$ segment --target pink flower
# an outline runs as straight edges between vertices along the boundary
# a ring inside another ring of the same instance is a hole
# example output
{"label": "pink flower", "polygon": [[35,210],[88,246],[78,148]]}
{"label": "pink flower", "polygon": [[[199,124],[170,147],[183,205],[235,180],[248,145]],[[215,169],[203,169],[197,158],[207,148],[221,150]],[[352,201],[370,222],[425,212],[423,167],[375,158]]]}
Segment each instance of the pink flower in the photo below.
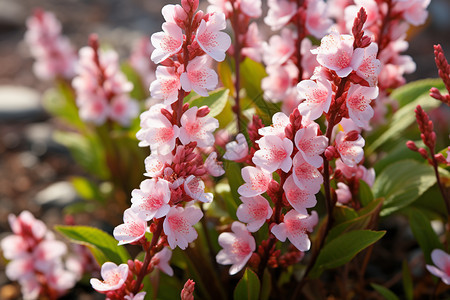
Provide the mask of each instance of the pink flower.
{"label": "pink flower", "polygon": [[341,182],[338,182],[337,185],[338,188],[336,189],[337,201],[342,204],[346,204],[347,203],[352,199],[352,195],[350,190],[348,186],[345,184]]}
{"label": "pink flower", "polygon": [[327,4],[322,0],[309,0],[308,3],[306,13],[306,19],[305,26],[309,33],[318,39],[322,38],[326,34],[327,34],[330,28],[333,23],[331,19],[328,18],[327,9]]}
{"label": "pink flower", "polygon": [[379,12],[380,8],[378,3],[374,0],[355,0],[355,5],[350,5],[345,8],[344,12],[344,16],[346,23],[347,31],[351,31],[355,17],[357,16],[357,14],[362,6],[365,10],[367,15],[367,19],[364,24],[363,29],[367,29],[368,28],[375,23],[380,20],[380,16]]}
{"label": "pink flower", "polygon": [[35,269],[44,273],[48,273],[50,271],[54,268],[54,264],[60,263],[63,255],[67,254],[67,246],[63,242],[55,240],[46,239],[38,244],[33,250],[33,261]]}
{"label": "pink flower", "polygon": [[294,53],[296,49],[295,45],[296,37],[292,31],[288,28],[284,28],[281,32],[281,36],[277,35],[273,35],[269,40],[269,43],[264,43],[263,46],[264,56],[263,54],[263,59],[266,65],[281,65],[288,61],[288,60]]}
{"label": "pink flower", "polygon": [[122,95],[118,95],[111,100],[109,108],[109,116],[111,120],[115,121],[123,126],[128,126],[132,119],[134,119],[138,115],[140,111],[138,103],[134,100],[130,99],[128,96]]}
{"label": "pink flower", "polygon": [[321,173],[314,167],[305,161],[301,153],[299,152],[294,156],[293,163],[293,178],[295,183],[300,189],[305,190],[310,193],[314,194],[318,193],[323,182],[323,178]]}
{"label": "pink flower", "polygon": [[285,99],[291,94],[296,81],[298,76],[298,68],[290,61],[284,65],[271,65],[266,68],[266,71],[269,75],[261,80],[261,86],[264,91],[265,97],[271,102],[278,102],[281,100],[285,101]]}
{"label": "pink flower", "polygon": [[251,197],[239,197],[243,203],[237,209],[236,215],[241,222],[248,223],[247,226],[248,231],[252,232],[256,232],[263,226],[267,219],[271,217],[273,212],[271,207],[267,200],[263,197],[259,195]]}
{"label": "pink flower", "polygon": [[447,149],[446,154],[447,152],[447,156],[446,160],[447,164],[450,164],[450,145]]}
{"label": "pink flower", "polygon": [[177,53],[182,49],[183,39],[183,34],[181,29],[176,24],[167,22],[162,25],[163,32],[159,32],[155,33],[151,36],[151,41],[155,49],[152,53],[151,58],[152,61],[157,64],[163,61],[173,55]]}
{"label": "pink flower", "polygon": [[347,77],[353,70],[357,70],[363,61],[364,49],[361,48],[353,49],[354,36],[350,35],[342,35],[335,31],[331,31],[330,34],[322,38],[320,46],[318,48],[311,50],[311,53],[317,54],[317,61],[323,66],[336,72],[339,77]]}
{"label": "pink flower", "polygon": [[45,236],[47,232],[47,228],[45,224],[41,220],[37,220],[29,211],[25,210],[20,213],[17,217],[15,215],[11,214],[8,215],[8,221],[11,228],[14,234],[23,236],[30,235],[36,240],[40,240]]}
{"label": "pink flower", "polygon": [[27,242],[22,236],[18,235],[9,235],[2,239],[0,243],[0,247],[2,250],[3,257],[9,260],[14,260],[26,255],[28,251],[28,247],[29,247]]}
{"label": "pink flower", "polygon": [[299,213],[295,210],[291,210],[284,216],[284,220],[281,224],[276,224],[272,227],[271,231],[275,236],[279,240],[283,242],[288,238],[291,243],[300,251],[307,251],[310,249],[311,243],[307,234],[307,232],[312,232],[317,224],[318,222],[318,216],[316,212],[312,211],[311,215]]}
{"label": "pink flower", "polygon": [[431,254],[431,256],[432,260],[435,265],[435,266],[430,265],[426,265],[427,270],[434,275],[441,278],[441,279],[446,285],[450,285],[450,255],[440,249],[434,249]]}
{"label": "pink flower", "polygon": [[285,138],[283,140],[277,136],[268,135],[263,137],[257,141],[260,148],[260,150],[256,151],[252,159],[253,163],[257,166],[266,170],[269,172],[273,172],[280,168],[285,172],[287,172],[291,169],[292,165],[292,161],[291,154],[293,150],[293,144],[289,139]]}
{"label": "pink flower", "polygon": [[264,169],[256,168],[251,166],[247,166],[241,170],[242,178],[244,179],[245,183],[238,188],[238,193],[245,197],[251,197],[262,194],[267,191],[269,185],[272,179],[272,174]]}
{"label": "pink flower", "polygon": [[[364,155],[364,151],[363,149],[365,142],[361,135],[357,134],[357,139],[350,141],[346,139],[347,133],[341,131],[337,135],[335,140],[336,144],[336,148],[339,153],[342,160],[347,166],[353,167],[357,165],[362,159]],[[356,133],[354,130],[352,133]]]}
{"label": "pink flower", "polygon": [[145,164],[146,173],[143,175],[150,177],[156,177],[160,176],[163,172],[163,171],[166,166],[167,165],[171,165],[173,157],[171,152],[166,155],[161,155],[155,152],[146,158],[144,162]]}
{"label": "pink flower", "polygon": [[124,284],[128,276],[129,269],[127,264],[121,264],[118,266],[112,262],[105,262],[101,268],[101,275],[104,281],[94,278],[90,279],[90,283],[94,289],[100,292],[104,292],[116,290],[121,288]]}
{"label": "pink flower", "polygon": [[242,133],[240,133],[236,136],[236,140],[226,144],[226,151],[222,158],[233,161],[238,161],[242,160],[247,157],[248,153],[248,146],[247,141],[245,137]]}
{"label": "pink flower", "polygon": [[351,84],[349,89],[347,98],[346,105],[348,109],[350,119],[357,125],[364,128],[368,126],[368,121],[372,118],[374,113],[373,109],[370,105],[371,101],[378,96],[378,87],[366,87],[358,85]]}
{"label": "pink flower", "polygon": [[19,258],[13,260],[8,263],[6,267],[5,273],[7,277],[11,280],[15,281],[31,276],[35,276],[34,265],[34,259],[32,255],[27,253]]}
{"label": "pink flower", "polygon": [[198,28],[195,36],[195,40],[202,49],[211,57],[215,60],[219,62],[225,60],[225,53],[231,45],[231,38],[225,33],[219,31],[226,28],[226,23],[225,16],[222,12],[217,12],[210,15],[208,21],[202,20]]}
{"label": "pink flower", "polygon": [[193,175],[189,175],[184,182],[184,189],[187,195],[188,195],[195,200],[202,201],[200,202],[207,203],[211,203],[213,200],[213,194],[211,193],[206,193],[204,192],[205,186],[204,182],[198,177],[197,177]]}
{"label": "pink flower", "polygon": [[156,152],[161,155],[168,155],[175,147],[175,143],[176,139],[179,135],[179,128],[177,125],[173,125],[165,116],[160,113],[160,111],[163,106],[156,105],[148,111],[141,114],[141,129],[137,132],[136,137],[141,141],[138,145],[142,147],[146,146],[150,146],[152,153]]}
{"label": "pink flower", "polygon": [[246,15],[251,18],[258,18],[261,16],[262,12],[261,5],[262,7],[261,0],[241,0],[240,3],[240,8],[242,12]]}
{"label": "pink flower", "polygon": [[381,70],[381,62],[377,59],[378,47],[376,43],[371,43],[368,47],[364,48],[364,56],[363,61],[359,67],[356,71],[356,74],[367,81],[371,87],[375,86],[377,82],[379,74]]}
{"label": "pink flower", "polygon": [[232,265],[229,271],[229,275],[233,275],[242,270],[252,255],[256,248],[255,240],[244,224],[237,222],[233,222],[231,227],[232,233],[226,232],[220,234],[218,240],[220,245],[223,249],[217,254],[216,259],[219,264],[226,265]]}
{"label": "pink flower", "polygon": [[193,141],[197,142],[197,147],[209,147],[213,146],[215,139],[213,133],[219,126],[219,122],[214,118],[209,116],[197,117],[198,107],[195,106],[188,109],[181,117],[180,121],[181,125],[179,137],[181,142],[185,145]]}
{"label": "pink flower", "polygon": [[306,38],[302,40],[300,49],[302,57],[303,78],[311,78],[314,72],[315,68],[319,66],[319,64],[316,58],[316,54],[311,53],[311,50],[317,47],[318,46],[313,46],[311,40],[307,38]]}
{"label": "pink flower", "polygon": [[204,165],[206,169],[211,176],[217,177],[222,176],[225,172],[225,171],[222,166],[222,162],[218,162],[217,159],[217,152],[211,152],[207,158],[204,163]]}
{"label": "pink flower", "polygon": [[173,270],[170,265],[169,263],[172,256],[172,252],[169,248],[165,247],[164,248],[153,256],[152,261],[152,265],[159,269],[165,273],[170,276],[173,276]]}
{"label": "pink flower", "polygon": [[129,208],[124,211],[123,221],[124,219],[124,224],[116,226],[113,232],[115,239],[119,241],[118,245],[127,244],[139,241],[140,239],[144,237],[147,230],[147,222],[139,217],[139,215]]}
{"label": "pink flower", "polygon": [[299,188],[295,183],[292,174],[286,180],[284,184],[283,183],[283,188],[286,198],[290,204],[298,213],[307,214],[306,208],[310,208],[315,206],[317,202],[315,195],[305,190]]}
{"label": "pink flower", "polygon": [[271,30],[275,31],[280,29],[289,23],[292,17],[296,14],[297,10],[297,6],[295,2],[292,2],[288,0],[268,0],[268,5],[269,9],[267,15],[264,19],[264,22],[271,27]]}
{"label": "pink flower", "polygon": [[181,86],[180,80],[180,76],[173,67],[158,66],[156,69],[156,80],[151,83],[150,88],[150,92],[152,97],[164,100],[164,104],[168,105],[174,103],[178,98],[178,93]]}
{"label": "pink flower", "polygon": [[339,169],[343,174],[345,178],[349,179],[353,178],[360,179],[364,181],[370,186],[372,186],[375,180],[375,172],[373,168],[367,170],[364,166],[360,165],[354,166],[356,167],[351,167],[343,163],[341,159],[337,159],[336,162],[336,169]]}
{"label": "pink flower", "polygon": [[311,124],[298,130],[295,135],[295,144],[297,148],[307,163],[308,163],[317,168],[321,166],[323,162],[323,158],[320,156],[325,150],[328,145],[328,138],[322,135],[318,135],[319,125],[315,123],[311,123]]}
{"label": "pink flower", "polygon": [[261,61],[262,51],[261,52],[262,47],[262,43],[257,23],[253,21],[249,26],[245,36],[245,41],[244,45],[241,50],[241,54],[245,57],[248,57],[253,60],[259,62]]}
{"label": "pink flower", "polygon": [[285,114],[281,112],[276,112],[272,117],[272,125],[270,126],[264,127],[259,129],[258,132],[261,136],[273,135],[277,136],[282,139],[285,138],[285,130],[286,126],[290,124],[290,122],[289,117]]}
{"label": "pink flower", "polygon": [[395,3],[394,7],[394,11],[398,13],[402,13],[406,21],[415,26],[418,26],[424,24],[428,16],[427,8],[431,0],[418,0],[406,1],[398,0],[393,2]]}
{"label": "pink flower", "polygon": [[134,296],[133,294],[127,295],[124,296],[124,299],[127,300],[144,300],[145,298],[146,292],[141,292],[139,293]]}
{"label": "pink flower", "polygon": [[204,97],[208,96],[207,90],[213,90],[217,86],[218,82],[218,77],[214,70],[210,69],[207,65],[207,56],[203,55],[204,56],[197,57],[190,61],[187,67],[187,72],[182,73],[180,77],[181,86],[186,92],[190,92],[192,90],[198,94]]}
{"label": "pink flower", "polygon": [[132,190],[131,209],[138,215],[140,219],[148,221],[154,218],[160,218],[166,215],[170,208],[169,202],[170,200],[170,193],[169,182],[163,179],[146,179],[140,183],[140,189],[136,189]]}
{"label": "pink flower", "polygon": [[178,5],[174,5],[168,4],[163,7],[161,12],[166,22],[175,24],[179,24],[184,22],[187,19],[187,15],[182,6]]}
{"label": "pink flower", "polygon": [[53,13],[36,10],[33,16],[29,17],[26,22],[27,26],[27,30],[25,34],[25,40],[30,48],[31,53],[36,60],[33,66],[33,70],[36,76],[44,80],[49,80],[54,79],[59,76],[70,79],[74,76],[77,57],[72,45],[68,39],[61,35],[61,25],[56,18]]}
{"label": "pink flower", "polygon": [[151,45],[150,38],[146,36],[144,36],[137,41],[134,45],[132,51],[129,61],[130,65],[134,68],[141,78],[142,82],[147,88],[155,79],[155,66],[153,62],[149,59],[154,49],[155,48]]}
{"label": "pink flower", "polygon": [[196,239],[198,235],[194,228],[192,226],[198,222],[202,218],[203,214],[201,210],[192,206],[185,209],[181,207],[172,207],[164,220],[163,226],[164,232],[167,236],[168,243],[171,248],[174,249],[178,246],[183,250],[187,248],[188,244]]}
{"label": "pink flower", "polygon": [[330,82],[324,79],[320,79],[316,81],[308,80],[304,80],[297,84],[297,89],[300,97],[305,99],[298,107],[301,115],[306,117],[311,120],[316,120],[321,116],[323,112],[327,113],[329,109],[331,102],[332,92],[332,88]]}

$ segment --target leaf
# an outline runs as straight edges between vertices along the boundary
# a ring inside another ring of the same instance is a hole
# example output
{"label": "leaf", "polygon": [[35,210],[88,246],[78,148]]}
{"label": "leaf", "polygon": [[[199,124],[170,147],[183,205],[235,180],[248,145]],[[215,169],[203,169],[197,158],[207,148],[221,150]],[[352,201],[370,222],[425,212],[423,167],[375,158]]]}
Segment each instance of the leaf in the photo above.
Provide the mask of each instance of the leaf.
{"label": "leaf", "polygon": [[271,285],[272,287],[271,280],[271,275],[267,268],[266,268],[264,272],[262,285],[261,290],[260,300],[268,300],[270,296],[271,290]]}
{"label": "leaf", "polygon": [[357,254],[383,237],[386,231],[356,230],[354,231],[348,232],[341,235],[326,243],[320,252],[310,275],[311,278],[317,278],[323,270],[335,268],[345,264],[351,260]]}
{"label": "leaf", "polygon": [[217,67],[218,69],[218,73],[220,80],[225,88],[228,88],[233,96],[235,93],[235,89],[233,80],[232,75],[232,70],[230,66],[230,62],[227,60],[220,62]]}
{"label": "leaf", "polygon": [[399,298],[391,291],[383,286],[373,283],[371,283],[372,288],[373,288],[387,300],[399,300]]}
{"label": "leaf", "polygon": [[404,290],[405,294],[407,300],[413,300],[413,283],[410,269],[409,268],[408,263],[406,259],[404,259],[402,265],[403,285]]}
{"label": "leaf", "polygon": [[77,192],[79,196],[86,200],[95,200],[100,201],[104,200],[98,187],[98,186],[94,184],[87,179],[83,177],[77,176],[73,176],[70,181]]}
{"label": "leaf", "polygon": [[250,269],[246,268],[245,272],[243,276],[237,285],[234,291],[234,300],[242,300],[244,299],[249,300],[258,300],[260,292],[260,282],[257,275]]}
{"label": "leaf", "polygon": [[[267,76],[267,74],[263,65],[248,58],[247,58],[240,64],[240,70],[242,81],[242,87],[245,89],[249,105],[253,106],[257,109],[257,113],[261,118],[264,124],[270,124],[273,114],[280,111],[280,104],[277,104],[265,101],[263,97],[263,91],[261,87],[261,82],[263,78]],[[248,104],[247,107],[243,107],[242,106],[243,110],[248,108]]]}
{"label": "leaf", "polygon": [[[224,167],[225,172],[225,176],[228,180],[232,197],[230,198],[231,197],[225,198],[231,200],[228,202],[235,202],[234,203],[234,205],[230,203],[231,205],[236,207],[236,209],[241,204],[239,199],[240,195],[237,191],[239,187],[240,186],[245,183],[241,176],[241,170],[242,168],[240,164],[232,161],[225,161],[223,165]],[[234,218],[234,215],[231,216]],[[234,213],[235,215],[235,210]]]}
{"label": "leaf", "polygon": [[372,191],[370,187],[365,181],[361,180],[359,180],[359,185],[358,196],[360,201],[363,206],[366,206],[373,201],[374,197]]}
{"label": "leaf", "polygon": [[103,179],[107,177],[108,172],[107,171],[102,145],[94,136],[84,135],[74,132],[70,132],[56,131],[53,136],[55,141],[67,147],[70,151],[75,161],[92,174],[93,174]]}
{"label": "leaf", "polygon": [[411,230],[421,249],[423,253],[427,264],[433,264],[431,257],[431,252],[435,249],[443,249],[442,244],[434,231],[431,226],[430,220],[419,210],[414,208],[409,208],[408,210],[409,223]]}
{"label": "leaf", "polygon": [[117,246],[118,242],[112,236],[101,230],[93,227],[85,226],[65,226],[59,225],[54,228],[73,242],[79,244],[87,246],[91,249],[97,261],[101,265],[107,261],[111,261],[117,264],[126,263],[130,257],[128,253],[123,246]]}
{"label": "leaf", "polygon": [[63,122],[78,129],[84,129],[86,126],[82,120],[80,119],[77,106],[76,106],[73,92],[64,84],[60,84],[55,88],[47,90],[44,94],[42,100],[42,104],[46,111]]}
{"label": "leaf", "polygon": [[[390,165],[401,160],[410,159],[416,160],[420,162],[424,160],[419,153],[414,151],[411,151],[406,145],[407,140],[400,138],[397,140],[397,145],[388,152],[386,156],[377,161],[374,166],[375,172],[377,174],[381,174],[384,169]],[[418,147],[423,147],[424,145],[422,141],[414,141]]]}
{"label": "leaf", "polygon": [[367,153],[372,153],[379,147],[387,142],[387,141],[399,138],[406,128],[415,122],[415,115],[414,111],[417,105],[421,105],[425,111],[439,106],[441,102],[429,96],[428,91],[425,93],[416,95],[408,100],[411,101],[407,104],[406,104],[397,111],[392,118],[390,125],[380,136],[367,147]]}
{"label": "leaf", "polygon": [[385,168],[381,174],[377,178],[373,186],[373,193],[376,198],[385,197],[383,208],[380,214],[382,216],[386,216],[394,212],[403,207],[407,206],[413,202],[433,185],[435,184],[436,180],[432,167],[418,162],[414,160],[403,160],[393,164]]}
{"label": "leaf", "polygon": [[404,106],[413,100],[424,94],[428,94],[430,89],[433,87],[440,89],[446,88],[444,84],[440,78],[432,78],[424,79],[411,82],[400,87],[396,89],[391,93],[390,97],[394,99],[399,103],[400,107]]}
{"label": "leaf", "polygon": [[208,97],[194,97],[189,100],[190,107],[194,106],[201,107],[205,105],[209,107],[211,111],[210,110],[209,116],[214,117],[220,114],[226,105],[228,101],[229,89],[220,88],[210,93]]}
{"label": "leaf", "polygon": [[128,63],[123,63],[121,66],[121,70],[129,81],[133,84],[133,89],[130,93],[131,98],[139,100],[144,100],[148,97],[149,93],[148,91],[148,87],[144,87],[144,82],[143,78],[141,78],[140,74]]}

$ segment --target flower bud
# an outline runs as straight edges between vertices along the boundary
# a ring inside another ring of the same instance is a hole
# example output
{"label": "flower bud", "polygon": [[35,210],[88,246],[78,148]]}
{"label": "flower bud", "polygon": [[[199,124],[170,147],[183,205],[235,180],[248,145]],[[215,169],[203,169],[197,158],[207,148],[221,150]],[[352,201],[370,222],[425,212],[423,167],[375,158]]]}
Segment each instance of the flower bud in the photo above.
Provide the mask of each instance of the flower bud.
{"label": "flower bud", "polygon": [[359,132],[355,130],[352,130],[347,133],[345,137],[345,141],[356,141],[359,137]]}
{"label": "flower bud", "polygon": [[410,140],[411,141],[407,141],[406,144],[406,146],[411,150],[417,152],[418,150],[418,148],[414,142]]}
{"label": "flower bud", "polygon": [[193,280],[189,279],[188,279],[183,288],[181,292],[181,300],[194,300],[193,292],[194,292],[195,287],[195,283]]}
{"label": "flower bud", "polygon": [[421,148],[419,148],[418,151],[424,159],[428,159],[428,154],[426,150],[427,149]]}
{"label": "flower bud", "polygon": [[434,158],[435,156],[435,158],[438,162],[439,163],[443,164],[447,164],[447,162],[445,158],[442,153],[437,153],[439,154],[435,154]]}
{"label": "flower bud", "polygon": [[334,146],[329,146],[325,149],[324,154],[325,156],[328,161],[330,161],[334,159],[338,154]]}
{"label": "flower bud", "polygon": [[184,10],[187,14],[191,14],[192,15],[197,9],[199,5],[199,0],[181,0],[181,4]]}
{"label": "flower bud", "polygon": [[209,114],[211,110],[210,109],[208,106],[203,106],[199,108],[196,115],[199,118],[204,117]]}

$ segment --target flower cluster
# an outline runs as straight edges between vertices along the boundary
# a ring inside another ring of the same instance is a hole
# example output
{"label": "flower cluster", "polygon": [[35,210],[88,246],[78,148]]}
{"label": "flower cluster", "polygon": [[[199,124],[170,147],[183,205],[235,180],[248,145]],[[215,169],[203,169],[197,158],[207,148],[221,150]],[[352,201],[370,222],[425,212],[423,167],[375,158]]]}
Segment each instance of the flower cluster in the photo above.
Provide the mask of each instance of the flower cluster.
{"label": "flower cluster", "polygon": [[137,102],[129,97],[128,93],[132,90],[133,86],[120,71],[118,61],[118,56],[115,51],[99,49],[98,41],[96,36],[92,35],[90,39],[90,45],[80,49],[79,54],[79,60],[77,68],[77,77],[73,79],[73,86],[77,94],[76,102],[79,109],[80,118],[86,121],[91,122],[97,125],[101,125],[108,120],[114,121],[124,126],[128,126],[132,120],[139,114],[139,107]]}
{"label": "flower cluster", "polygon": [[[203,153],[214,145],[213,131],[219,127],[218,120],[208,116],[210,109],[205,106],[200,108],[183,103],[185,93],[193,90],[202,95],[208,95],[206,90],[214,88],[217,83],[217,74],[207,66],[209,56],[217,60],[223,60],[226,51],[230,44],[230,38],[219,30],[226,26],[223,13],[203,14],[202,10],[196,13],[199,1],[182,1],[182,5],[166,5],[162,11],[166,21],[162,26],[164,31],[153,34],[151,40],[155,48],[151,57],[154,62],[164,64],[156,69],[156,79],[149,88],[153,96],[161,96],[164,102],[154,105],[147,111],[141,114],[141,128],[137,134],[141,147],[150,147],[151,153],[145,160],[146,176],[151,177],[141,182],[140,188],[132,191],[131,207],[124,212],[123,223],[115,228],[113,234],[120,244],[142,244],[148,258],[142,266],[136,267],[137,261],[129,263],[130,269],[134,265],[127,278],[132,286],[128,288],[124,270],[112,265],[107,269],[120,275],[121,280],[109,285],[110,274],[103,277],[109,286],[108,291],[115,291],[111,299],[119,299],[127,290],[135,294],[141,289],[140,282],[155,267],[172,276],[173,272],[167,263],[172,252],[166,247],[186,249],[189,243],[197,239],[197,232],[193,227],[203,216],[203,212],[194,203],[210,203],[213,199],[213,194],[205,191],[206,187],[203,177],[209,175],[220,176],[225,172],[216,160],[218,154],[212,151],[204,162]],[[144,235],[147,231],[153,232],[153,238],[149,244]],[[93,285],[98,290],[98,282],[94,281]],[[164,74],[170,74],[171,78],[167,78]],[[134,274],[138,278],[133,281]],[[152,223],[148,229],[148,222]]]}
{"label": "flower cluster", "polygon": [[52,13],[44,11],[40,9],[36,9],[33,15],[27,19],[27,30],[25,36],[25,40],[29,46],[31,53],[36,60],[33,67],[36,76],[43,80],[51,80],[60,77],[66,79],[71,79],[75,74],[75,67],[77,59],[76,53],[67,38],[61,35],[61,25]]}
{"label": "flower cluster", "polygon": [[46,296],[51,299],[55,299],[64,294],[73,287],[81,274],[79,274],[68,271],[64,264],[62,257],[67,254],[67,247],[63,242],[55,240],[53,233],[49,231],[43,222],[34,218],[34,216],[28,211],[23,211],[19,216],[9,215],[8,220],[13,233],[2,240],[0,245],[3,252],[4,257],[10,261],[6,267],[6,276],[11,280],[17,281],[20,283],[23,296],[26,299],[37,299],[41,296]]}
{"label": "flower cluster", "polygon": [[[268,25],[274,30],[282,29],[280,35],[274,35],[270,38],[268,43],[264,43],[263,48],[263,59],[266,65],[267,77],[263,79],[262,84],[266,99],[273,102],[278,102],[283,101],[282,111],[289,115],[298,104],[298,94],[295,86],[302,79],[311,77],[314,68],[318,65],[314,54],[309,51],[315,48],[307,37],[309,35],[319,39],[328,33],[332,23],[331,19],[327,16],[327,4],[322,0],[301,1],[301,6],[298,5],[298,1],[282,0],[272,0],[268,2],[269,8],[268,14],[264,21]],[[289,28],[287,25],[293,25]]]}

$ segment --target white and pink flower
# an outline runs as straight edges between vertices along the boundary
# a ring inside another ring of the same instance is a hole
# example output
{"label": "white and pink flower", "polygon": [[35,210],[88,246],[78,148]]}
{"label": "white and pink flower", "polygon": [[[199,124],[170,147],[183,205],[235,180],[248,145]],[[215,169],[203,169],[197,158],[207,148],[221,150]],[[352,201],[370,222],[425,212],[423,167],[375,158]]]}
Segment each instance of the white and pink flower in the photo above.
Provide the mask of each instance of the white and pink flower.
{"label": "white and pink flower", "polygon": [[207,158],[204,163],[204,165],[206,169],[211,176],[217,177],[222,176],[225,172],[225,171],[222,166],[222,162],[217,161],[217,152],[211,152]]}
{"label": "white and pink flower", "polygon": [[299,104],[298,108],[301,115],[306,117],[311,120],[315,120],[319,118],[323,113],[323,112],[327,113],[329,109],[331,103],[332,93],[332,88],[330,82],[324,79],[320,79],[316,81],[308,80],[304,80],[297,84],[297,88],[299,95],[304,101]]}
{"label": "white and pink flower", "polygon": [[217,254],[216,259],[219,264],[226,265],[232,265],[229,271],[229,275],[234,275],[244,268],[244,267],[252,255],[256,248],[255,240],[245,225],[239,222],[233,222],[231,228],[233,233],[226,232],[220,234],[218,240],[220,245],[223,249]]}
{"label": "white and pink flower", "polygon": [[101,274],[103,281],[98,280],[100,279],[93,278],[89,281],[94,289],[100,292],[104,292],[116,290],[121,288],[124,284],[127,279],[128,275],[129,269],[127,264],[121,264],[118,266],[112,262],[105,262],[102,266],[101,270]]}
{"label": "white and pink flower", "polygon": [[306,162],[317,168],[321,166],[323,162],[323,158],[320,156],[325,150],[328,145],[328,138],[323,135],[318,135],[319,124],[315,123],[311,123],[311,124],[298,130],[295,135],[295,144],[297,148],[303,157]]}
{"label": "white and pink flower", "polygon": [[264,22],[271,27],[271,30],[275,31],[280,29],[284,26],[290,22],[291,18],[295,15],[297,11],[297,7],[296,3],[288,0],[268,0],[268,5],[269,9],[267,15],[264,19]]}
{"label": "white and pink flower", "polygon": [[205,190],[205,185],[204,183],[200,178],[193,175],[190,175],[185,179],[184,184],[184,189],[187,195],[188,195],[195,200],[202,201],[200,202],[207,203],[211,203],[213,200],[213,194],[211,193],[205,193],[204,188]]}
{"label": "white and pink flower", "polygon": [[160,99],[163,99],[165,104],[168,105],[174,103],[178,98],[178,93],[181,87],[180,79],[180,75],[176,72],[175,68],[171,67],[158,66],[156,69],[156,80],[151,83],[150,88],[150,92],[152,97]]}
{"label": "white and pink flower", "polygon": [[[346,140],[347,135],[348,134],[342,131],[337,134],[335,141],[336,143],[336,149],[340,155],[341,158],[344,163],[349,166],[352,167],[356,166],[363,159],[364,153],[363,148],[365,144],[365,141],[360,134],[357,134],[357,138],[354,140]],[[357,132],[352,132],[355,133]]]}
{"label": "white and pink flower", "polygon": [[113,232],[114,238],[119,241],[118,245],[133,243],[138,241],[144,237],[147,230],[147,221],[139,217],[138,213],[134,212],[133,209],[129,208],[124,211],[124,217],[123,215],[124,224],[116,226]]}
{"label": "white and pink flower", "polygon": [[181,85],[184,91],[188,92],[193,91],[200,95],[204,97],[208,96],[207,90],[213,90],[217,86],[218,82],[218,77],[215,71],[208,67],[208,57],[204,55],[203,56],[197,57],[190,61],[188,64],[186,72],[181,74],[180,79]]}
{"label": "white and pink flower", "polygon": [[138,214],[139,218],[148,221],[152,220],[154,218],[160,218],[166,215],[170,208],[169,204],[171,192],[170,194],[169,182],[163,179],[146,179],[140,183],[140,189],[135,189],[132,191],[131,208],[134,212]]}
{"label": "white and pink flower", "polygon": [[251,232],[255,232],[259,230],[264,224],[272,215],[273,211],[268,201],[263,197],[259,195],[251,197],[240,197],[240,200],[244,203],[239,206],[237,210],[236,215],[240,221],[247,224],[247,229]]}
{"label": "white and pink flower", "polygon": [[426,265],[427,270],[434,275],[440,278],[446,285],[450,285],[450,255],[440,249],[434,249],[431,254],[431,256],[432,260],[435,265],[435,266],[430,265]]}
{"label": "white and pink flower", "polygon": [[163,32],[159,32],[155,33],[151,36],[151,40],[152,44],[155,48],[151,56],[152,61],[157,64],[163,61],[173,55],[177,53],[182,49],[183,41],[183,34],[181,28],[176,24],[167,22],[162,25]]}
{"label": "white and pink flower", "polygon": [[291,155],[293,150],[293,146],[292,141],[286,138],[282,139],[277,136],[268,135],[263,137],[257,141],[260,148],[261,149],[256,151],[252,159],[253,163],[257,166],[270,172],[274,172],[278,169],[282,169],[284,172],[288,172],[292,166],[292,160]]}
{"label": "white and pink flower", "polygon": [[213,133],[219,126],[219,122],[214,118],[209,116],[197,117],[198,107],[195,106],[188,109],[181,117],[180,121],[181,125],[179,137],[181,142],[185,145],[193,141],[197,142],[197,146],[202,148],[207,147],[213,146],[215,139]]}
{"label": "white and pink flower", "polygon": [[323,37],[323,36],[327,34],[333,22],[328,16],[327,9],[327,4],[322,0],[309,0],[307,5],[305,26],[309,33],[315,37],[319,39]]}
{"label": "white and pink flower", "polygon": [[226,144],[226,151],[222,158],[233,161],[240,161],[246,158],[248,154],[248,145],[247,141],[245,137],[242,133],[238,133],[236,137],[236,141],[233,141]]}
{"label": "white and pink flower", "polygon": [[262,194],[267,191],[269,185],[272,179],[272,173],[260,168],[249,166],[245,166],[241,171],[242,179],[246,182],[238,188],[238,193],[242,196],[247,197],[251,197]]}
{"label": "white and pink flower", "polygon": [[276,224],[272,227],[271,231],[275,236],[279,240],[283,242],[288,238],[291,243],[300,251],[307,251],[310,249],[311,245],[307,232],[312,232],[317,224],[318,222],[318,216],[316,212],[312,211],[311,215],[304,214],[300,213],[295,210],[291,210],[284,216],[284,220],[281,224]]}
{"label": "white and pink flower", "polygon": [[151,263],[152,265],[165,273],[170,276],[173,276],[174,273],[172,268],[169,263],[172,256],[172,252],[169,248],[165,247],[164,248],[153,256],[152,259]]}
{"label": "white and pink flower", "polygon": [[363,128],[368,126],[368,122],[374,116],[374,111],[370,104],[372,100],[377,98],[378,94],[378,87],[368,87],[352,84],[351,84],[348,91],[348,95],[346,101],[346,105],[348,109],[349,116],[355,124]]}
{"label": "white and pink flower", "polygon": [[164,232],[167,236],[168,243],[171,248],[174,249],[178,246],[183,250],[187,248],[188,244],[196,239],[198,235],[196,231],[193,227],[203,216],[202,211],[198,208],[191,206],[185,209],[181,207],[172,207],[164,220],[163,226]]}
{"label": "white and pink flower", "polygon": [[266,65],[281,65],[288,61],[288,60],[294,53],[296,49],[295,45],[296,39],[294,32],[287,28],[284,28],[281,32],[281,36],[277,35],[274,35],[269,39],[269,43],[263,43],[263,60]]}
{"label": "white and pink flower", "polygon": [[363,60],[361,64],[356,71],[356,74],[367,81],[371,87],[375,86],[378,80],[378,76],[381,70],[381,62],[377,59],[378,49],[378,45],[375,43],[371,43],[368,47],[364,48],[364,56]]}
{"label": "white and pink flower", "polygon": [[312,194],[318,193],[323,182],[323,178],[322,174],[318,171],[316,167],[314,167],[305,160],[299,151],[293,158],[293,178],[296,185],[302,190],[304,190]]}
{"label": "white and pink flower", "polygon": [[289,117],[285,114],[281,112],[276,112],[272,117],[272,125],[265,127],[259,129],[258,132],[261,136],[273,135],[277,136],[282,139],[285,138],[285,130],[286,126],[291,123],[290,122]]}
{"label": "white and pink flower", "polygon": [[220,31],[226,28],[226,23],[225,16],[222,12],[217,12],[210,15],[208,21],[202,20],[198,28],[195,36],[195,40],[202,49],[207,54],[215,60],[220,62],[224,60],[226,55],[225,53],[231,45],[231,39],[228,34]]}
{"label": "white and pink flower", "polygon": [[298,212],[303,214],[307,214],[307,209],[315,206],[317,202],[315,195],[307,191],[308,190],[300,189],[295,183],[292,174],[286,180],[284,184],[283,183],[283,188],[286,198],[291,206]]}

